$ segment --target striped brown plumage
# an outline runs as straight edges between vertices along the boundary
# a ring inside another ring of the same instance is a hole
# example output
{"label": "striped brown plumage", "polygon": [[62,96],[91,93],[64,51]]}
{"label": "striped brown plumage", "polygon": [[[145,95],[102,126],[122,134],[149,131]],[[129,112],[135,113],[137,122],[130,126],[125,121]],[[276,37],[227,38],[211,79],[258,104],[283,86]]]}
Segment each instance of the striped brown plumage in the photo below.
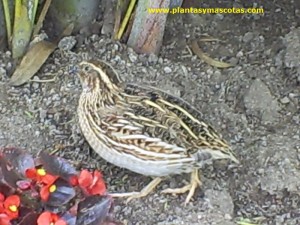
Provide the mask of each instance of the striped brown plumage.
{"label": "striped brown plumage", "polygon": [[229,159],[238,162],[226,141],[209,125],[202,120],[200,112],[183,100],[152,87],[144,87],[133,84],[128,84],[121,82],[117,73],[109,64],[99,60],[97,61],[84,61],[80,63],[78,73],[83,89],[79,102],[78,109],[79,122],[83,134],[90,145],[100,156],[109,162],[118,166],[123,167],[140,174],[156,177],[142,192],[123,194],[115,194],[115,196],[128,196],[132,198],[145,196],[166,176],[174,174],[191,173],[191,183],[183,188],[165,190],[166,193],[181,193],[189,191],[186,203],[191,199],[197,186],[201,184],[198,175],[198,169],[216,159]]}

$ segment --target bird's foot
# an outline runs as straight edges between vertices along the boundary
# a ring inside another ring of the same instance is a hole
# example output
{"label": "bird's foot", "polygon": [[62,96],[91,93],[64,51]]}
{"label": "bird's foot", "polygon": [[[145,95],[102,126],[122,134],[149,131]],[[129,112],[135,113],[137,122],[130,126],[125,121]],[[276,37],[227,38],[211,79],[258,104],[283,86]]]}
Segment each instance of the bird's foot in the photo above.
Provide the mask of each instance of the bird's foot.
{"label": "bird's foot", "polygon": [[198,169],[195,169],[191,174],[191,179],[190,184],[187,185],[181,188],[172,189],[170,188],[162,191],[162,193],[177,194],[181,194],[186,192],[189,191],[188,196],[187,196],[185,201],[185,205],[190,201],[193,196],[195,192],[196,188],[202,184],[199,178],[198,173]]}
{"label": "bird's foot", "polygon": [[134,199],[144,197],[146,196],[153,191],[153,190],[162,180],[162,179],[158,177],[154,179],[151,182],[139,192],[120,193],[115,193],[109,194],[113,197],[119,198],[123,197],[127,197],[126,204],[130,201]]}

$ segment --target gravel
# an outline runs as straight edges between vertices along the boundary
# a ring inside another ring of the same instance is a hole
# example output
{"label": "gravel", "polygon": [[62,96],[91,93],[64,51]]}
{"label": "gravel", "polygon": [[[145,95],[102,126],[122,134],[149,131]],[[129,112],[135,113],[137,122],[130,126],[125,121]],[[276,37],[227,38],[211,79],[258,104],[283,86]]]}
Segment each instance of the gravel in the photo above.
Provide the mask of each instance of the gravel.
{"label": "gravel", "polygon": [[[299,20],[291,3],[283,5],[279,0],[263,3],[266,13],[262,16],[227,15],[223,17],[211,15],[172,15],[168,22],[163,48],[160,55],[138,55],[130,49],[103,36],[93,35],[83,40],[83,45],[77,46],[75,37],[64,38],[60,48],[55,51],[30,83],[18,88],[10,87],[8,83],[14,64],[9,51],[0,52],[0,146],[11,145],[22,147],[36,153],[41,150],[50,151],[59,148],[58,154],[77,163],[78,167],[102,169],[110,192],[140,191],[151,179],[108,164],[92,151],[82,136],[77,122],[76,107],[81,90],[79,79],[69,71],[81,59],[98,58],[110,62],[119,73],[123,81],[152,85],[185,99],[201,111],[204,119],[214,126],[229,141],[241,162],[239,166],[228,165],[222,162],[217,162],[202,171],[203,188],[197,191],[192,202],[184,206],[185,193],[180,196],[164,195],[159,192],[168,186],[179,187],[189,179],[187,175],[168,177],[152,194],[144,198],[131,201],[126,205],[124,199],[116,199],[114,210],[117,218],[127,224],[171,224],[200,224],[204,225],[219,224],[232,225],[246,218],[253,220],[259,217],[261,224],[300,224],[299,166],[300,162],[300,132],[299,43]],[[201,42],[201,49],[214,58],[235,63],[233,68],[219,69],[211,67],[190,53],[185,45],[187,37],[198,37],[206,33],[222,41],[214,42]],[[216,2],[210,2],[207,7],[220,7]],[[43,80],[52,80],[52,82],[40,82]]]}

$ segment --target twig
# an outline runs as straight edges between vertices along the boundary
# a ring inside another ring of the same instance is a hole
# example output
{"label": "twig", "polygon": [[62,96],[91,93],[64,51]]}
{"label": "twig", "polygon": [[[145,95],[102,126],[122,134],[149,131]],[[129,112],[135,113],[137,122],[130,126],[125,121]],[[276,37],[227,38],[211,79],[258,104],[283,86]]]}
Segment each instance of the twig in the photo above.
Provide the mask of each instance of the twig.
{"label": "twig", "polygon": [[41,28],[46,15],[50,5],[52,1],[53,0],[46,0],[46,1],[41,12],[37,22],[34,29],[33,33],[32,38],[38,34]]}
{"label": "twig", "polygon": [[215,60],[210,57],[203,52],[200,48],[196,40],[193,40],[191,44],[192,46],[192,51],[201,59],[210,65],[219,68],[227,68],[232,66],[232,65],[227,63]]}
{"label": "twig", "polygon": [[51,79],[37,80],[33,80],[35,79],[29,80],[32,82],[43,83],[54,82],[56,79],[56,75],[55,77]]}
{"label": "twig", "polygon": [[114,31],[114,39],[118,38],[117,37],[118,32],[120,27],[121,17],[121,1],[123,0],[118,0],[115,14],[115,18]]}

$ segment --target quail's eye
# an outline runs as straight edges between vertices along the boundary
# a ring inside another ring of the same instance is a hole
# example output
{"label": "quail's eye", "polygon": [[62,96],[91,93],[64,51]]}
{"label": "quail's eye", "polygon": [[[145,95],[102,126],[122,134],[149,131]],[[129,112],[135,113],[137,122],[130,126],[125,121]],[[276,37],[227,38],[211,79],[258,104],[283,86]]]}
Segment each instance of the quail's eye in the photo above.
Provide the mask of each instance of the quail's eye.
{"label": "quail's eye", "polygon": [[90,71],[90,67],[87,65],[83,67],[83,71],[85,72],[89,72]]}

